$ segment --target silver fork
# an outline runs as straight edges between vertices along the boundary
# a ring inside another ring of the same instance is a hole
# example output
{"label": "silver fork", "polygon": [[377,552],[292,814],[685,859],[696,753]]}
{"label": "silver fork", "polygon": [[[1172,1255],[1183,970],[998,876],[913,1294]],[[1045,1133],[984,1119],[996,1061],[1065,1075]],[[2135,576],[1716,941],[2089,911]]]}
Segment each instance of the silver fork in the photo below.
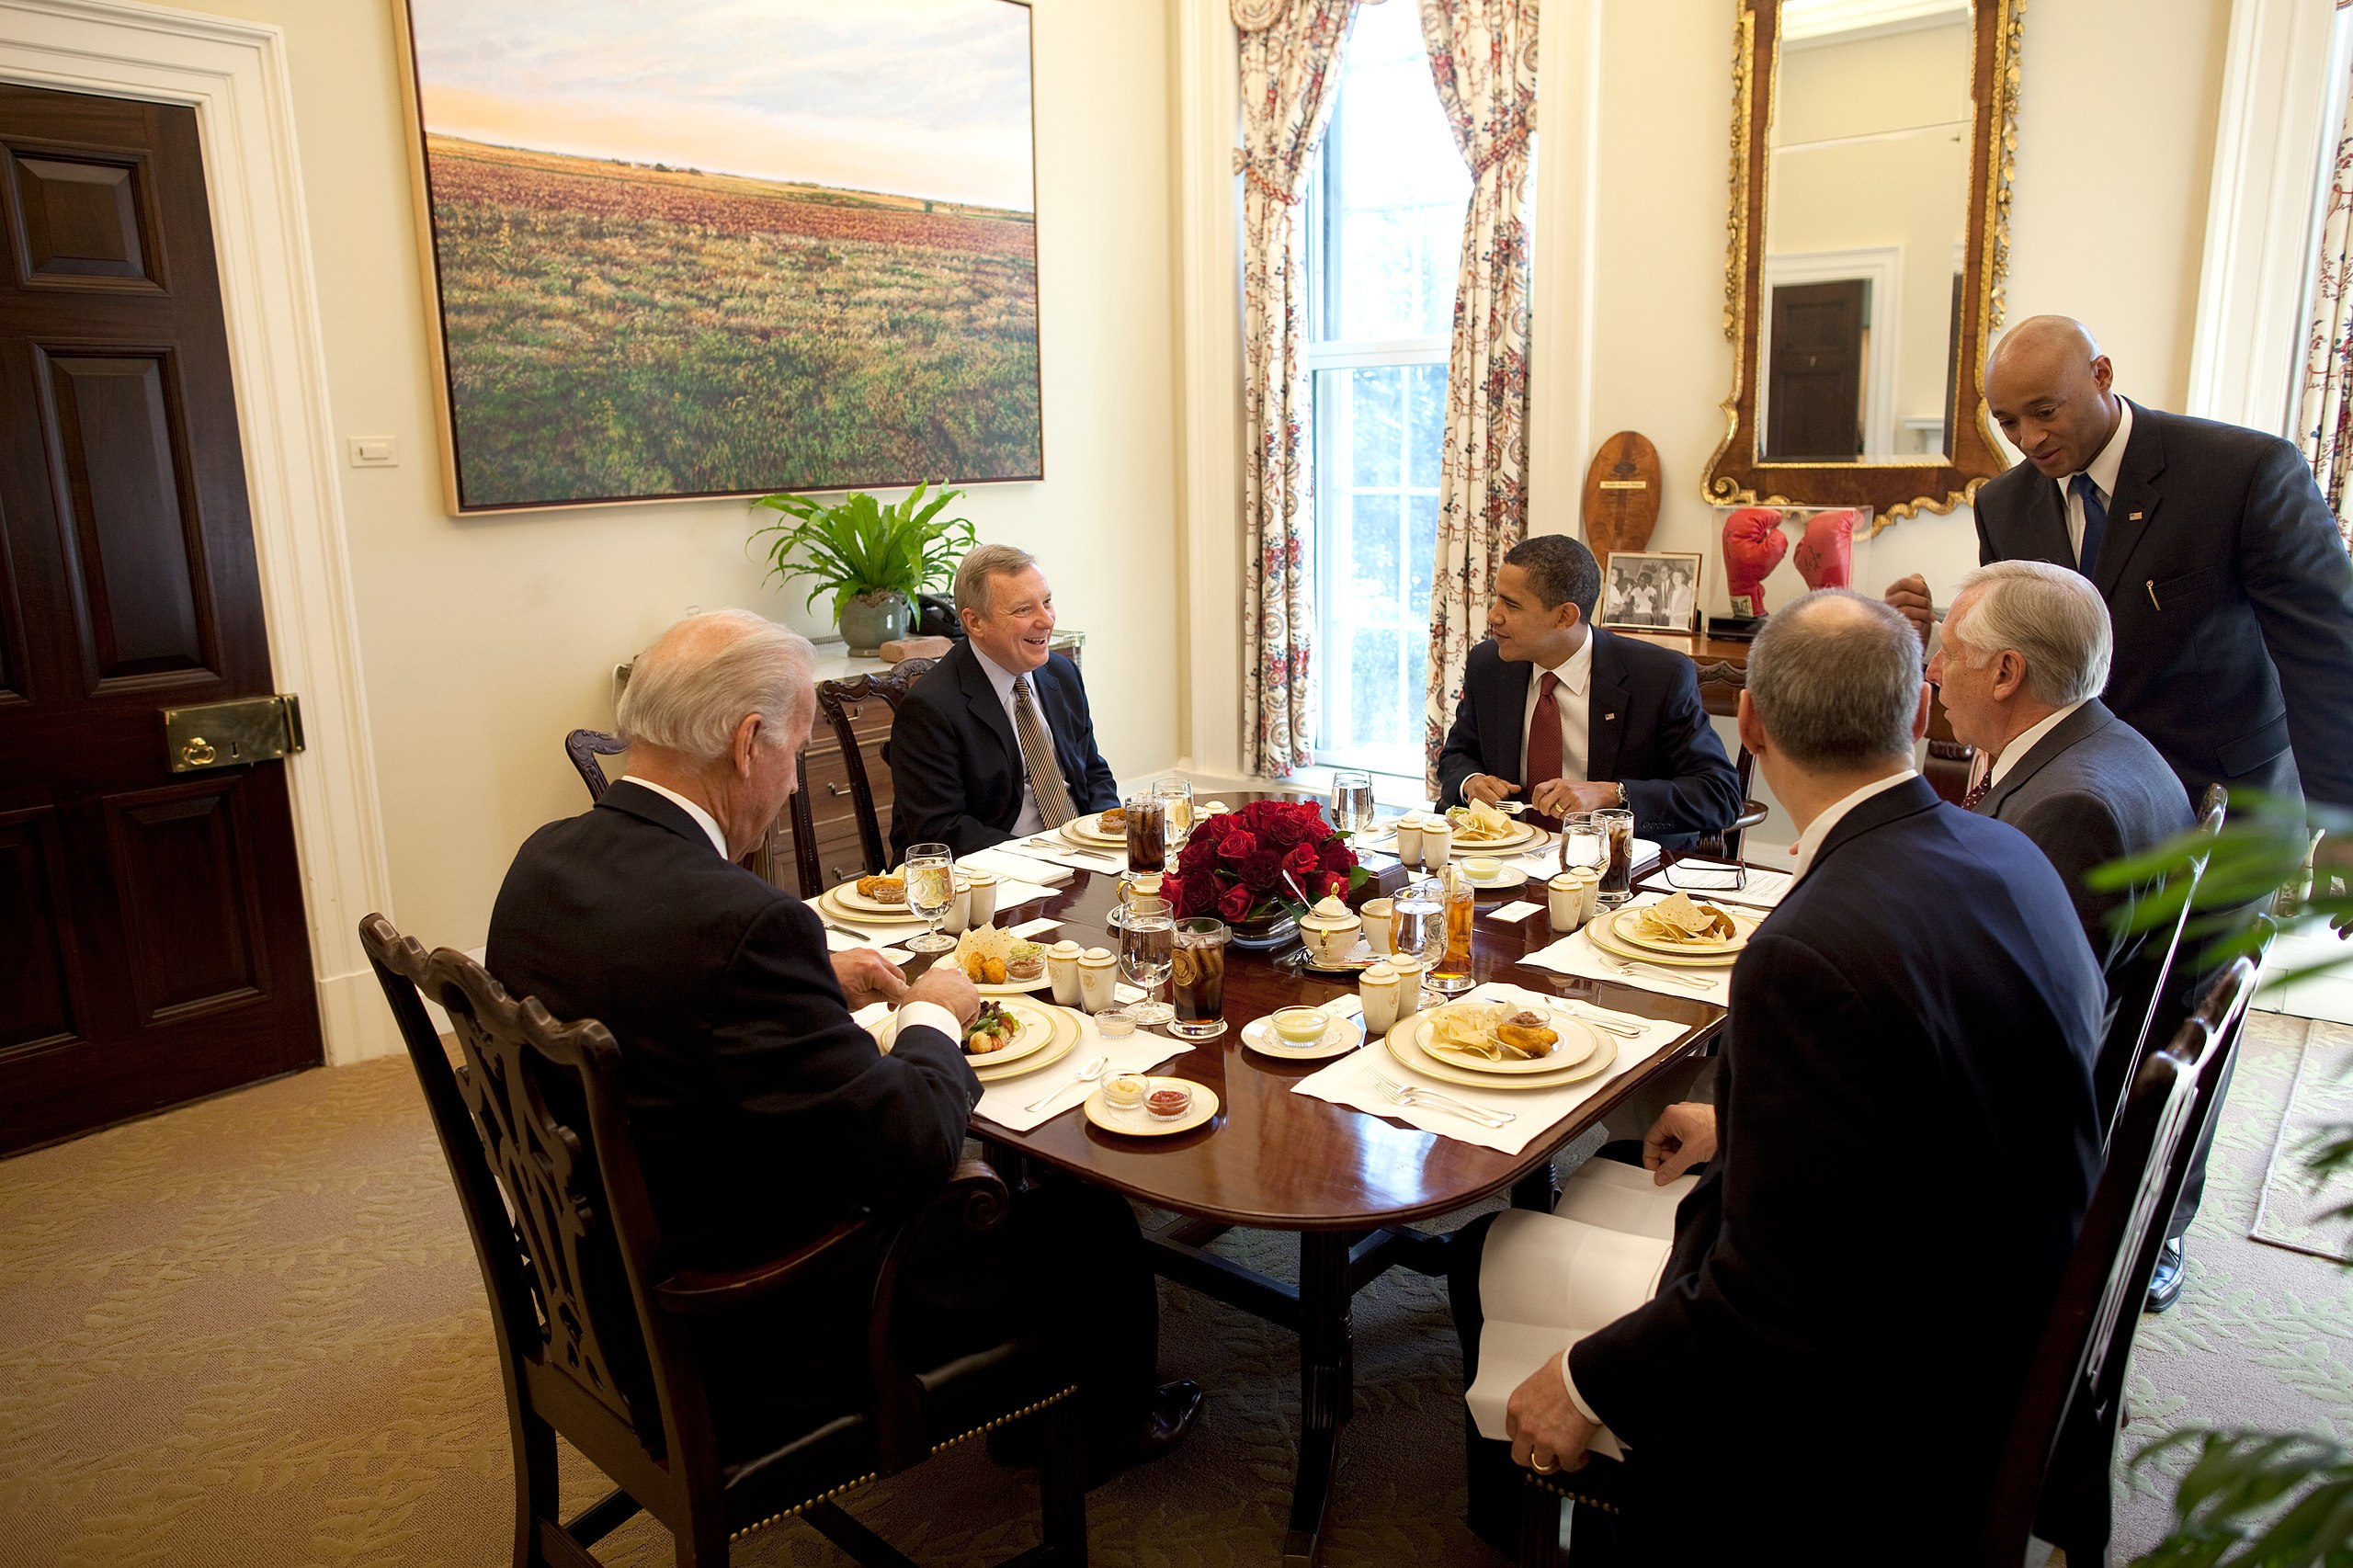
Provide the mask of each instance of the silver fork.
{"label": "silver fork", "polygon": [[1572,1007],[1569,1014],[1591,1027],[1620,1037],[1630,1039],[1639,1038],[1643,1031],[1640,1027],[1628,1024],[1615,1018],[1600,1016],[1591,1011]]}
{"label": "silver fork", "polygon": [[1398,1084],[1376,1073],[1371,1075],[1375,1084],[1385,1096],[1400,1105],[1432,1108],[1449,1111],[1491,1128],[1500,1128],[1516,1119],[1516,1113],[1497,1111],[1472,1105],[1435,1091]]}
{"label": "silver fork", "polygon": [[1630,962],[1618,962],[1612,966],[1618,973],[1628,976],[1647,975],[1704,993],[1712,987],[1713,982],[1697,979],[1657,967]]}
{"label": "silver fork", "polygon": [[1116,863],[1108,853],[1087,849],[1044,837],[1036,837],[1024,841],[1025,846],[1048,849],[1063,855],[1101,861],[1107,864]]}

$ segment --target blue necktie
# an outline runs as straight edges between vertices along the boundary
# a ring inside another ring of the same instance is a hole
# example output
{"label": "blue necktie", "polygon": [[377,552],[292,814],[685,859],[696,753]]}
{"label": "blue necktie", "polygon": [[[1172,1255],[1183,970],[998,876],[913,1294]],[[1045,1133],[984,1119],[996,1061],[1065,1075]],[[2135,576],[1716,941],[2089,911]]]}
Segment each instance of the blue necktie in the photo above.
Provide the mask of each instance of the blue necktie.
{"label": "blue necktie", "polygon": [[2097,487],[2087,472],[2079,472],[2073,477],[2070,487],[2080,501],[2084,523],[2081,544],[2078,553],[2078,572],[2088,578],[2097,567],[2108,511],[2100,499]]}

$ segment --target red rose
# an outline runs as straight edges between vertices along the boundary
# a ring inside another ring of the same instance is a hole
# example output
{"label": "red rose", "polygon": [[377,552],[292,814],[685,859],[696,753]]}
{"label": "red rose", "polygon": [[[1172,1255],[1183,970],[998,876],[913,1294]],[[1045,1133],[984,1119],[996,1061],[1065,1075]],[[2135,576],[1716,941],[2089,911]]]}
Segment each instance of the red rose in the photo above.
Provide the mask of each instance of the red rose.
{"label": "red rose", "polygon": [[1348,888],[1348,879],[1343,874],[1326,872],[1322,875],[1322,897],[1345,897]]}
{"label": "red rose", "polygon": [[1273,814],[1259,831],[1262,837],[1278,849],[1288,849],[1299,844],[1306,835],[1306,831],[1296,816],[1285,813]]}
{"label": "red rose", "polygon": [[1246,885],[1236,884],[1226,889],[1217,902],[1218,914],[1227,922],[1238,922],[1245,917],[1254,901],[1250,889]]}
{"label": "red rose", "polygon": [[1178,857],[1178,869],[1188,878],[1208,879],[1215,863],[1218,853],[1216,841],[1197,835],[1188,840]]}
{"label": "red rose", "polygon": [[1255,892],[1263,893],[1272,891],[1277,883],[1279,861],[1272,850],[1259,850],[1242,862],[1237,869],[1242,884]]}
{"label": "red rose", "polygon": [[1258,851],[1257,835],[1244,830],[1235,830],[1224,835],[1218,845],[1218,855],[1222,858],[1232,860],[1245,860]]}
{"label": "red rose", "polygon": [[1219,890],[1213,879],[1206,875],[1179,879],[1179,885],[1174,906],[1183,917],[1193,917],[1207,915],[1214,909]]}
{"label": "red rose", "polygon": [[1358,863],[1355,856],[1344,840],[1336,837],[1324,840],[1318,850],[1318,861],[1322,869],[1327,872],[1344,872],[1354,868]]}
{"label": "red rose", "polygon": [[1302,843],[1292,848],[1281,860],[1282,868],[1305,885],[1308,880],[1322,869],[1318,852],[1313,846]]}

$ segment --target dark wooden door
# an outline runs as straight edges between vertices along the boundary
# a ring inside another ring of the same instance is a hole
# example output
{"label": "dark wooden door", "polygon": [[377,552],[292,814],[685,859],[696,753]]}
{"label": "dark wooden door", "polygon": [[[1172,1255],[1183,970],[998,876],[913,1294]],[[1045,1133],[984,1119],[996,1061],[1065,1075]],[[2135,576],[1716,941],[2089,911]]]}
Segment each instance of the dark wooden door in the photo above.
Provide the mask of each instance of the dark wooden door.
{"label": "dark wooden door", "polygon": [[1861,409],[1864,334],[1868,312],[1868,281],[1844,279],[1823,283],[1778,286],[1772,291],[1766,445],[1760,461],[1852,460],[1863,453]]}
{"label": "dark wooden door", "polygon": [[0,86],[0,1153],[40,1143],[322,1059],[302,896],[282,762],[175,775],[166,763],[161,710],[271,692],[272,682],[196,119],[190,108]]}

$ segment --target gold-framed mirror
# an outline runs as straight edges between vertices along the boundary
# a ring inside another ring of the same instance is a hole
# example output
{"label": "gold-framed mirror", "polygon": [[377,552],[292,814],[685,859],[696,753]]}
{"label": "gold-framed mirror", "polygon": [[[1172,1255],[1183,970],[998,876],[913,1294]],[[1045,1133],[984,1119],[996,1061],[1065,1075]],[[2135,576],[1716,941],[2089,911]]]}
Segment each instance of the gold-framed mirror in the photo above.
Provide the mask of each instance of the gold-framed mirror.
{"label": "gold-framed mirror", "polygon": [[2007,465],[1984,409],[1983,359],[2003,315],[2009,199],[2015,161],[2023,0],[1737,0],[1725,325],[1735,357],[1725,437],[1706,472],[1704,494],[1714,506],[1794,504],[1874,508],[1874,530],[1918,511],[1948,512]]}

